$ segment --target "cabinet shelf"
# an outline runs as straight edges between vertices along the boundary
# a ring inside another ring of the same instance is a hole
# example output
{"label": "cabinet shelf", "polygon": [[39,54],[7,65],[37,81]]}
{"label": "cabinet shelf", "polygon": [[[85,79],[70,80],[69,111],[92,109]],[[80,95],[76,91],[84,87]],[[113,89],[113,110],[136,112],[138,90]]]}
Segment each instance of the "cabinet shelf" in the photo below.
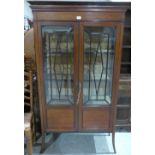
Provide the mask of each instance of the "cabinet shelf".
{"label": "cabinet shelf", "polygon": [[128,79],[126,80],[131,80],[131,75],[129,74],[121,74],[120,78],[121,80]]}
{"label": "cabinet shelf", "polygon": [[120,108],[129,108],[132,107],[128,104],[123,104],[125,105],[119,104],[117,104],[117,107]]}
{"label": "cabinet shelf", "polygon": [[131,124],[129,123],[125,123],[123,122],[119,123],[121,122],[116,122],[118,123],[114,126],[118,127],[122,127],[131,126]]}
{"label": "cabinet shelf", "polygon": [[131,65],[131,62],[122,62],[121,65]]}
{"label": "cabinet shelf", "polygon": [[123,27],[129,29],[131,28],[131,25],[127,24]]}
{"label": "cabinet shelf", "polygon": [[131,45],[123,45],[123,48],[129,48],[127,49],[131,48]]}

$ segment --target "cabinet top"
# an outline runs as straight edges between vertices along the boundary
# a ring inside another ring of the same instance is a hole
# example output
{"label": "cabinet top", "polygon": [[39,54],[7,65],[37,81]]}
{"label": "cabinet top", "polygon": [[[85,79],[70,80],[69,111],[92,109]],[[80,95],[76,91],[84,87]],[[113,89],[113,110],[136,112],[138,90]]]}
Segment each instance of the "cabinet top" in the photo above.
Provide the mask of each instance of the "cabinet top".
{"label": "cabinet top", "polygon": [[124,12],[131,7],[131,2],[120,2],[104,1],[71,1],[65,1],[61,0],[57,1],[49,0],[29,0],[27,1],[31,4],[31,8],[33,12],[42,11],[58,11],[56,10],[63,11],[97,11],[111,11],[113,10],[122,12],[122,11]]}
{"label": "cabinet top", "polygon": [[108,6],[106,7],[110,6],[123,7],[129,7],[131,6],[131,2],[113,2],[109,0],[100,1],[90,0],[84,0],[86,1],[80,0],[82,1],[74,0],[56,0],[58,1],[52,0],[26,0],[32,5],[85,5],[100,6]]}

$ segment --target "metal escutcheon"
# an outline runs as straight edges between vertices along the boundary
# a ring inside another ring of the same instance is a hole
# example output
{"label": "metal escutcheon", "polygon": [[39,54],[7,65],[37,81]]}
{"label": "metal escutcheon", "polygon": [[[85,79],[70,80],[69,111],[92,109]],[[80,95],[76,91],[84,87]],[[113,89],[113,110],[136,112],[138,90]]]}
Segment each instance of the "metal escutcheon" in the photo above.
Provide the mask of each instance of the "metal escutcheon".
{"label": "metal escutcheon", "polygon": [[83,18],[80,16],[76,16],[77,21],[78,20],[81,20]]}

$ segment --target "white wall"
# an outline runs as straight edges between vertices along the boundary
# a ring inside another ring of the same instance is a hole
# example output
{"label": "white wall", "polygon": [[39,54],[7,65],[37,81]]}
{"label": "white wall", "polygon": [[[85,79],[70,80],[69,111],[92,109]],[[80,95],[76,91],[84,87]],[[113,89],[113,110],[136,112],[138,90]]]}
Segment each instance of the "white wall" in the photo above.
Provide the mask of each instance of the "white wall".
{"label": "white wall", "polygon": [[29,6],[29,2],[28,4],[27,0],[24,0],[24,16],[26,16],[31,20],[33,20],[33,17],[31,9]]}

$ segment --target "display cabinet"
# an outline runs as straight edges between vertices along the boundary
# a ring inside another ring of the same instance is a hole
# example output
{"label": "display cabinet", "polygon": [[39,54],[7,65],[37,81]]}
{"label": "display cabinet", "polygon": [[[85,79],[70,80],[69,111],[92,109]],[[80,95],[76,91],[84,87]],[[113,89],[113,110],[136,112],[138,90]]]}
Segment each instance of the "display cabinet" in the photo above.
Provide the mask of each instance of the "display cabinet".
{"label": "display cabinet", "polygon": [[124,30],[123,40],[122,53],[121,68],[121,73],[122,77],[123,75],[127,76],[125,75],[130,75],[131,73],[131,5],[130,2],[127,6],[126,4],[127,9],[125,13]]}
{"label": "display cabinet", "polygon": [[121,60],[121,53],[123,38],[125,8],[123,3],[101,2],[62,2],[42,1],[29,0],[33,12],[34,20],[34,31],[37,71],[40,109],[42,133],[42,151],[45,147],[45,136],[46,132],[108,132],[112,133],[112,143],[114,148],[114,152],[116,152],[115,145],[115,132],[116,110]]}
{"label": "display cabinet", "polygon": [[131,4],[129,3],[126,5],[127,9],[125,13],[124,29],[123,42],[122,51],[121,68],[121,72],[119,84],[119,89],[117,107],[117,117],[116,126],[118,131],[130,131],[131,129]]}
{"label": "display cabinet", "polygon": [[122,75],[120,76],[119,89],[118,97],[117,108],[117,117],[116,126],[118,131],[130,131],[131,129],[131,84],[130,75]]}

